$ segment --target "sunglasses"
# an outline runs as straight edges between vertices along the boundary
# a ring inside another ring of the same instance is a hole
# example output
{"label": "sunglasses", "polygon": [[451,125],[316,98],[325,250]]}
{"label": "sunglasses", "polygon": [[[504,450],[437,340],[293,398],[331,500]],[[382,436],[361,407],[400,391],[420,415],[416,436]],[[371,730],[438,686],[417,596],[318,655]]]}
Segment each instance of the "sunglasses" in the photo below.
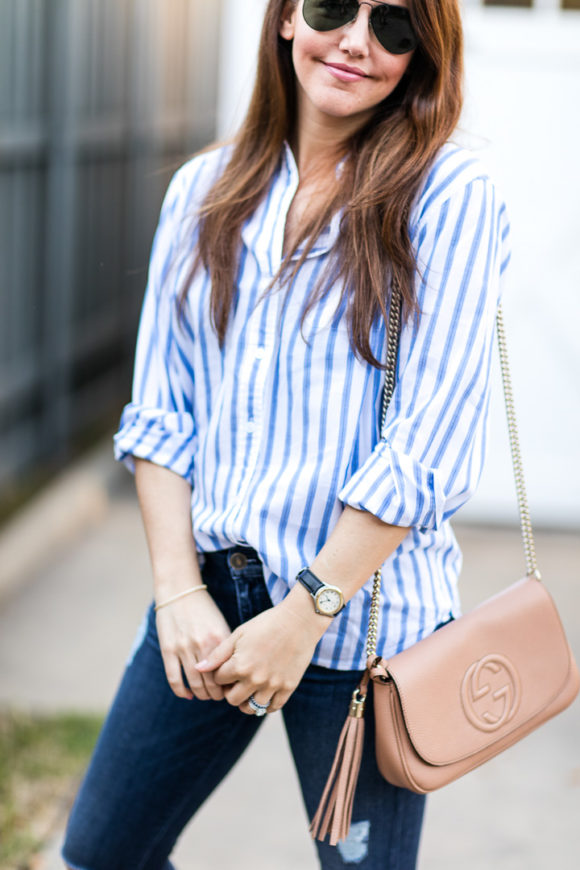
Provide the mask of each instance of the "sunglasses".
{"label": "sunglasses", "polygon": [[[382,3],[372,7],[370,15],[370,24],[377,39],[384,49],[393,54],[403,54],[412,50],[418,45],[418,40],[412,28],[408,10],[401,6]],[[303,9],[303,16],[309,27],[320,32],[331,31],[355,20],[358,14],[360,5],[371,5],[363,3],[359,4],[358,0],[304,0]]]}

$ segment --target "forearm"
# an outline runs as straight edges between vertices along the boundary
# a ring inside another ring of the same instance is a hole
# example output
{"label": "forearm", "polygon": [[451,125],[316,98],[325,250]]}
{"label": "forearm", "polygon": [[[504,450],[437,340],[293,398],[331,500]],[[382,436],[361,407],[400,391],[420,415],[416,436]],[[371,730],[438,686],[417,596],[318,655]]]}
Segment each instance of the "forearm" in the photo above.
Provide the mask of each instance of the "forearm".
{"label": "forearm", "polygon": [[[350,600],[376,570],[398,547],[408,533],[408,528],[389,525],[378,519],[373,514],[346,506],[336,525],[325,544],[309,567],[320,580],[340,588],[346,601]],[[285,606],[312,624],[313,632],[321,637],[332,622],[329,618],[315,613],[311,597],[303,585],[297,582],[285,600]]]}
{"label": "forearm", "polygon": [[[275,607],[267,610],[240,626],[205,659],[195,667],[204,675],[214,672],[217,685],[224,687],[224,694],[229,703],[249,713],[247,699],[258,691],[261,704],[271,700],[269,711],[280,709],[300,682],[319,640],[332,623],[331,618],[315,613],[310,595],[300,583],[296,583],[283,601]],[[310,566],[317,576],[328,583],[340,586],[347,601],[359,590],[373,573],[400,544],[409,530],[384,524],[372,514],[346,507],[325,545]]]}
{"label": "forearm", "polygon": [[165,468],[141,459],[135,458],[135,480],[152,566],[156,598],[166,597],[202,582],[191,522],[191,487],[184,478]]}

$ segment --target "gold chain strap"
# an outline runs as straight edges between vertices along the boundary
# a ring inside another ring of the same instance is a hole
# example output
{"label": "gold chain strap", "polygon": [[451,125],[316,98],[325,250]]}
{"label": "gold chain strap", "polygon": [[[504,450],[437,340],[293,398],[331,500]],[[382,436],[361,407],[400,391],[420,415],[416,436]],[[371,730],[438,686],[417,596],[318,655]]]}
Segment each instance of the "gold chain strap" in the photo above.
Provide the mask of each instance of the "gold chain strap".
{"label": "gold chain strap", "polygon": [[502,309],[499,305],[496,319],[499,354],[505,402],[511,454],[517,495],[521,529],[526,565],[526,572],[528,576],[535,576],[538,580],[542,578],[538,569],[534,538],[527,497],[513,393]]}
{"label": "gold chain strap", "polygon": [[[510,445],[518,503],[522,538],[526,565],[526,574],[541,579],[537,564],[535,545],[526,490],[510,371],[502,309],[499,305],[496,320],[499,353]],[[387,358],[381,415],[380,433],[384,428],[387,410],[394,390],[399,339],[401,307],[401,296],[399,287],[395,285],[393,290],[388,328],[387,347]],[[382,575],[380,568],[374,574],[373,588],[366,649],[367,657],[376,655]]]}
{"label": "gold chain strap", "polygon": [[[398,284],[394,283],[391,299],[388,324],[385,381],[383,391],[379,435],[381,437],[385,425],[387,410],[393,394],[395,383],[398,352],[402,301],[402,296]],[[366,649],[367,658],[376,655],[377,637],[379,621],[380,597],[382,579],[381,568],[375,570]]]}

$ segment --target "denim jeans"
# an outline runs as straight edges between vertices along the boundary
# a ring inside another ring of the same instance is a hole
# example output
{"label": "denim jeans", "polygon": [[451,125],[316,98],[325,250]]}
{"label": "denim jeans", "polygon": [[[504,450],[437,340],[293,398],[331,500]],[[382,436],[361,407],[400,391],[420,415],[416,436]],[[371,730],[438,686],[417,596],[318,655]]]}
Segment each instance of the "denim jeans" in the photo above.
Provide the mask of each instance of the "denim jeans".
{"label": "denim jeans", "polygon": [[[152,604],[133,650],[70,815],[62,855],[66,863],[77,870],[173,870],[168,857],[183,828],[240,757],[264,720],[244,714],[224,701],[183,700],[174,695],[165,677]],[[415,867],[424,808],[425,797],[388,784],[378,772],[374,755],[372,691],[366,714],[366,729],[361,770],[354,803],[353,821],[348,839],[335,847],[317,842],[320,866],[326,870],[356,865],[363,870],[411,870]],[[340,671],[311,665],[282,712],[309,819],[313,816],[330,769],[351,696],[362,674],[357,671]],[[232,629],[271,606],[259,560],[254,550],[241,546],[205,555],[203,579]],[[239,808],[240,813],[251,812],[250,804]]]}

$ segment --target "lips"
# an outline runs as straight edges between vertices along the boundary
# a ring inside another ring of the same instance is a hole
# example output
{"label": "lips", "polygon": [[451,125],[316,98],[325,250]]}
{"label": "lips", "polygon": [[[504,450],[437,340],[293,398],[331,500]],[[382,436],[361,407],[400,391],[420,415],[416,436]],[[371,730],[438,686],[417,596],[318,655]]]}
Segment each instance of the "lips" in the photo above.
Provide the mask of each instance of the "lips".
{"label": "lips", "polygon": [[329,63],[325,62],[324,64],[329,73],[341,81],[350,82],[359,81],[368,77],[364,71],[356,67],[346,65],[338,63]]}

